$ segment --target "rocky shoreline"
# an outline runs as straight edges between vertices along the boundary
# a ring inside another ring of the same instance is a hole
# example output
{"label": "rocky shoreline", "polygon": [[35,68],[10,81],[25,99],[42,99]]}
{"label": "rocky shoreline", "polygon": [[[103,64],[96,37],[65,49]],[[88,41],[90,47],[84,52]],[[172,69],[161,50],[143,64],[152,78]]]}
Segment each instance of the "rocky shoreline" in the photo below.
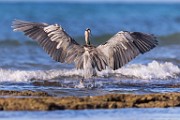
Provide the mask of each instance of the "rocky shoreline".
{"label": "rocky shoreline", "polygon": [[99,96],[74,97],[60,97],[52,96],[45,92],[29,91],[11,91],[1,90],[0,93],[0,110],[4,110],[10,111],[8,110],[17,111],[15,110],[25,111],[29,110],[31,111],[44,110],[42,111],[55,110],[63,110],[70,109],[74,110],[87,109],[107,109],[126,108],[130,108],[134,107],[139,108],[148,108],[159,107],[163,108],[170,107],[176,107],[180,106],[180,93],[171,93],[151,94],[142,95],[126,94],[111,94]]}

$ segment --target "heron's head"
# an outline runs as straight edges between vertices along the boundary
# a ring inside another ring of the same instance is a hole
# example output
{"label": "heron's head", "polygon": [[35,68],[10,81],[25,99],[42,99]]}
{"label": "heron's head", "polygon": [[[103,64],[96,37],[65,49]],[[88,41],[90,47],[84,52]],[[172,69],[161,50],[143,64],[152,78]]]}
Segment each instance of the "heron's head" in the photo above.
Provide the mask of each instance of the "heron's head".
{"label": "heron's head", "polygon": [[89,39],[91,34],[91,31],[88,27],[85,31],[85,37],[86,45],[90,45],[90,43]]}
{"label": "heron's head", "polygon": [[84,31],[87,31],[90,35],[91,31],[89,28],[86,28],[86,30]]}

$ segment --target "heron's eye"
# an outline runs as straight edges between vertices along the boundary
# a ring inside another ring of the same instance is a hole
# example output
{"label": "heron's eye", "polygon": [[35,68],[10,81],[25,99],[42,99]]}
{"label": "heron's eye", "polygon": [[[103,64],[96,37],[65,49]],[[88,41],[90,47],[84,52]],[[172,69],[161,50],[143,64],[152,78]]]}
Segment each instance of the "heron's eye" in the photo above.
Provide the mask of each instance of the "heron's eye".
{"label": "heron's eye", "polygon": [[88,32],[91,32],[90,28],[89,30],[88,28]]}
{"label": "heron's eye", "polygon": [[88,27],[85,31],[91,31]]}

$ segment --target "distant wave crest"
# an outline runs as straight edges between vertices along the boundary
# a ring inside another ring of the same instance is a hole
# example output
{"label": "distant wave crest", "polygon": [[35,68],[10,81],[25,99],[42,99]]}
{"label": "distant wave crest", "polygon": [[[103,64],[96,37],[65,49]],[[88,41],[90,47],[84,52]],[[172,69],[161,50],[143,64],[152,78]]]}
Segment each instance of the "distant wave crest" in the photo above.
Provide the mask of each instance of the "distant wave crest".
{"label": "distant wave crest", "polygon": [[[18,46],[24,45],[33,46],[37,46],[37,43],[35,41],[31,40],[22,40],[6,39],[1,39],[0,41],[0,45],[5,46],[3,45]],[[160,45],[165,45],[176,44],[180,44],[179,38],[180,40],[180,33],[174,33],[176,34],[172,34],[164,36],[160,36],[159,35],[158,40],[160,40]],[[99,44],[104,42],[104,40],[108,39],[114,35],[109,35],[105,34],[103,35],[94,37],[95,40],[99,40],[97,41],[92,41],[95,42],[99,42],[97,43],[93,43],[95,44]],[[79,40],[77,39],[83,40],[83,36],[79,36],[79,37],[75,39]],[[79,42],[83,42],[81,41],[76,41]]]}
{"label": "distant wave crest", "polygon": [[[128,66],[123,67],[120,69],[114,71],[114,70],[107,69],[103,71],[99,72],[97,72],[97,76],[100,77],[116,77],[121,79],[122,75],[124,79],[124,77],[135,79],[133,78],[144,79],[161,79],[178,78],[180,75],[180,68],[177,66],[169,62],[161,63],[160,63],[156,61],[152,61],[152,62],[146,65],[138,64],[126,65]],[[20,70],[0,69],[0,81],[3,82],[25,82],[33,80],[44,80],[59,79],[64,77],[73,78],[82,77],[84,73],[83,74],[83,70],[69,69],[71,70],[66,69],[62,70],[36,70],[32,71],[24,70]]]}

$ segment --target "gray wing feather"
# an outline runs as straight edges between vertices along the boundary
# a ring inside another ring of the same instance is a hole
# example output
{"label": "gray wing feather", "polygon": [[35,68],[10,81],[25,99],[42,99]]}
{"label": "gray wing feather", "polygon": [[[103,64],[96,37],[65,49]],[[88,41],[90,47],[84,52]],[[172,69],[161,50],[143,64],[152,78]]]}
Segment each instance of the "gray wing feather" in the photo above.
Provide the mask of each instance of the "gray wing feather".
{"label": "gray wing feather", "polygon": [[82,46],[81,46],[64,31],[63,28],[56,24],[54,25],[49,25],[45,23],[39,23],[23,21],[19,20],[14,20],[13,23],[12,27],[14,30],[15,31],[19,31],[24,32],[25,35],[35,40],[39,43],[40,47],[41,45],[45,51],[55,60],[59,62],[64,62],[69,63],[76,62],[78,61],[75,61],[79,56],[80,58],[84,50]]}
{"label": "gray wing feather", "polygon": [[126,64],[131,60],[141,53],[143,54],[144,53],[150,50],[155,47],[158,43],[156,39],[153,35],[137,32],[133,32],[121,31],[108,40],[106,43],[98,46],[97,49],[103,53],[105,55],[108,62],[108,66],[115,70],[121,67]]}

